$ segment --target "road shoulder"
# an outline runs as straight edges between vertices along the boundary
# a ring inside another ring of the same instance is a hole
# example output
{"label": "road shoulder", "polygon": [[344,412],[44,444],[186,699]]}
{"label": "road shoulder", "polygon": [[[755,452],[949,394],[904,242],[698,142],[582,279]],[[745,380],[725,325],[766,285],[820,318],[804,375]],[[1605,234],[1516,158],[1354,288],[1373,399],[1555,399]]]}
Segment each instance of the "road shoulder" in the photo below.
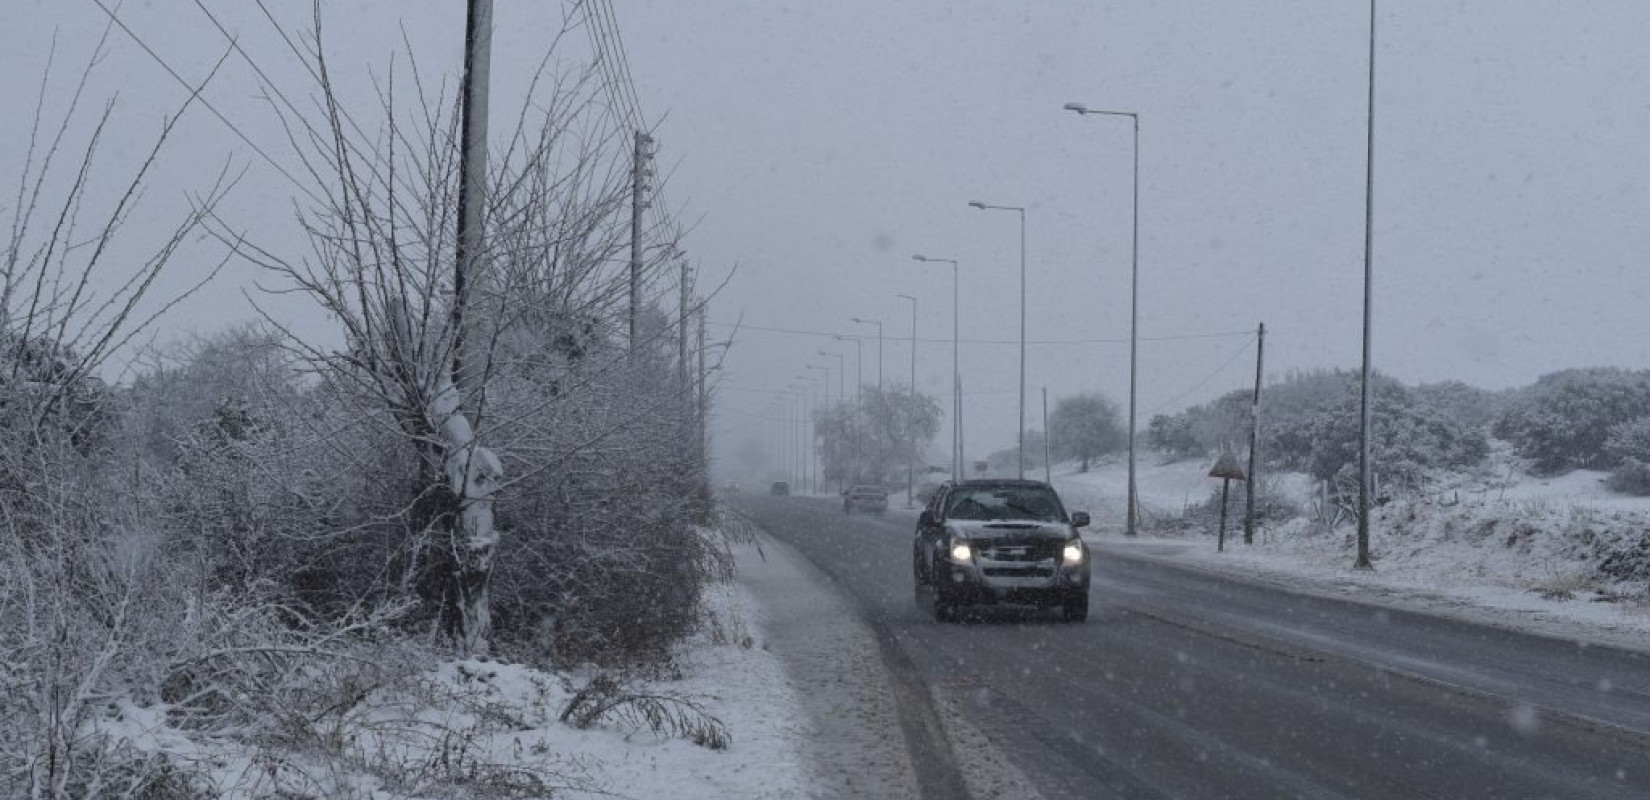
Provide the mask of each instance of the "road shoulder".
{"label": "road shoulder", "polygon": [[759,532],[752,543],[735,547],[739,581],[759,607],[754,621],[761,634],[757,646],[777,656],[796,690],[807,719],[799,721],[805,728],[816,781],[812,795],[821,798],[919,798],[915,774],[897,713],[895,696],[872,631],[860,621],[855,611],[799,553]]}
{"label": "road shoulder", "polygon": [[[1242,545],[1228,543],[1229,553],[1216,553],[1211,542],[1141,537],[1131,541],[1117,536],[1087,534],[1084,538],[1102,554],[1139,559],[1288,593],[1339,600],[1433,616],[1512,631],[1650,654],[1650,635],[1638,619],[1615,625],[1604,620],[1597,609],[1582,609],[1591,613],[1576,613],[1565,604],[1545,601],[1527,592],[1489,591],[1473,587],[1431,590],[1392,580],[1377,572],[1359,572],[1346,568],[1325,572],[1305,564],[1269,557],[1255,558],[1235,549]],[[1650,610],[1636,609],[1641,614],[1650,618]]]}

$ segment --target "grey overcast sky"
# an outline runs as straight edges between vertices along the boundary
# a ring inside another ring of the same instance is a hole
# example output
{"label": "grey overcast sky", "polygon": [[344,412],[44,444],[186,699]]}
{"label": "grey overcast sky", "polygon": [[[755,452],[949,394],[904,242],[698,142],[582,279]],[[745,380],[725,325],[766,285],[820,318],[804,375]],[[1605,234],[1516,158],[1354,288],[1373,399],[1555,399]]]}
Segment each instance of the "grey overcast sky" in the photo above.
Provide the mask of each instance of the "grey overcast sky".
{"label": "grey overcast sky", "polygon": [[[987,2],[980,0],[716,1],[613,0],[644,109],[660,123],[661,162],[673,171],[666,202],[698,223],[686,247],[713,282],[740,266],[715,303],[712,320],[773,328],[854,333],[849,316],[882,318],[891,337],[908,335],[907,292],[921,297],[920,338],[950,336],[950,268],[911,262],[915,252],[961,260],[963,337],[1009,341],[1018,335],[1018,238],[1013,214],[970,210],[969,199],[1028,208],[1030,339],[1123,338],[1127,333],[1131,154],[1127,121],[1061,112],[1067,100],[1141,114],[1140,323],[1143,338],[1229,332],[1268,323],[1267,372],[1358,363],[1362,264],[1367,3],[1362,0]],[[1377,51],[1375,253],[1377,367],[1411,382],[1454,378],[1493,388],[1526,383],[1548,370],[1585,365],[1647,366],[1650,206],[1650,4],[1641,0],[1382,0]],[[425,72],[457,75],[462,34],[462,2],[324,2],[335,69],[362,81],[408,41]],[[1,38],[7,70],[0,178],[13,181],[27,133],[24,121],[54,31],[62,62],[87,51],[105,19],[93,0],[17,0]],[[209,115],[195,114],[151,194],[161,210],[233,157],[249,170],[230,207],[264,241],[300,245],[281,212],[294,189]],[[1141,345],[1141,419],[1249,383],[1253,353],[1242,336],[1145,342]],[[747,329],[727,361],[722,440],[735,442],[768,397],[834,341]],[[971,456],[1008,444],[1013,435],[1016,347],[977,343],[962,350]],[[190,0],[129,1],[119,14],[173,65],[198,78],[225,44]],[[1057,396],[1090,389],[1126,396],[1125,345],[1034,344],[1028,358],[1033,428],[1038,385]],[[540,59],[564,5],[498,0],[495,110],[520,101],[516,76]],[[181,94],[175,82],[119,33],[99,88],[121,90],[125,140],[134,143]],[[278,161],[293,163],[245,65],[231,60],[207,96]],[[168,331],[209,330],[249,316],[254,269],[236,265],[172,319]],[[303,73],[251,3],[207,0],[279,83],[307,94]],[[935,394],[949,391],[949,345],[920,344],[918,386]],[[267,298],[270,309],[322,335],[327,321],[292,299]],[[905,379],[910,351],[892,340],[884,350],[889,378]],[[276,11],[298,26],[310,4],[281,1]],[[875,343],[866,344],[866,381],[875,381]],[[568,39],[570,56],[587,50],[579,34]]]}

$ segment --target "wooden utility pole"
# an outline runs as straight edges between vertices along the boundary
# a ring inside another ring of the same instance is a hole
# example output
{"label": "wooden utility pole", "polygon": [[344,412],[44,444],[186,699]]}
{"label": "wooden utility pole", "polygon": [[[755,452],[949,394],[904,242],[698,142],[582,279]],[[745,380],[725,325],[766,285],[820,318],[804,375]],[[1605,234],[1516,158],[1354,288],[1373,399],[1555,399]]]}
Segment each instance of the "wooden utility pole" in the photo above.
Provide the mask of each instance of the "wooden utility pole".
{"label": "wooden utility pole", "polygon": [[1048,424],[1047,386],[1042,386],[1042,410],[1045,458],[1045,482],[1052,486],[1051,465],[1051,437]]}
{"label": "wooden utility pole", "polygon": [[1256,371],[1252,403],[1248,463],[1248,479],[1246,487],[1246,502],[1244,532],[1244,544],[1253,545],[1256,510],[1255,506],[1256,494],[1256,485],[1259,479],[1258,466],[1259,435],[1263,376],[1265,326],[1263,322],[1258,325],[1257,336],[1257,348]]}
{"label": "wooden utility pole", "polygon": [[471,338],[467,327],[472,324],[466,315],[470,290],[484,246],[483,213],[487,162],[487,136],[492,0],[469,0],[461,107],[463,131],[460,148],[459,212],[453,283],[454,299],[450,314],[453,331],[453,381],[462,398],[471,396],[470,366],[466,351]]}
{"label": "wooden utility pole", "polygon": [[651,136],[637,129],[634,134],[632,181],[632,221],[629,284],[629,353],[634,356],[639,345],[639,320],[642,301],[643,221],[643,211],[647,205],[645,197],[648,184]]}
{"label": "wooden utility pole", "polygon": [[471,287],[485,267],[485,222],[483,214],[486,202],[488,96],[492,18],[492,0],[468,0],[461,110],[459,211],[453,270],[451,384],[437,387],[432,405],[438,418],[432,421],[443,443],[444,475],[462,475],[448,487],[456,499],[450,534],[456,551],[452,585],[460,647],[466,655],[486,655],[491,634],[490,583],[493,557],[498,538],[492,515],[493,482],[501,475],[482,475],[493,458],[479,443],[464,404],[477,395],[478,363],[468,352],[475,338],[468,309]]}
{"label": "wooden utility pole", "polygon": [[697,351],[698,355],[697,362],[698,369],[697,382],[697,462],[701,484],[702,508],[707,523],[709,518],[711,497],[708,449],[708,372],[706,342],[706,308],[701,308],[698,312]]}

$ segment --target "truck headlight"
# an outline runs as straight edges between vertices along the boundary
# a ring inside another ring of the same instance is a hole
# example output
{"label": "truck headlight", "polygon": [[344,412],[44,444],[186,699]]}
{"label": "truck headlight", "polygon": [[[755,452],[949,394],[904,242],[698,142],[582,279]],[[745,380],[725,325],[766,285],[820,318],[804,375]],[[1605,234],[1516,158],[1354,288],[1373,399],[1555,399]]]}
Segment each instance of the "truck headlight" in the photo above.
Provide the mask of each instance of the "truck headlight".
{"label": "truck headlight", "polygon": [[1067,543],[1063,549],[1063,563],[1067,565],[1074,565],[1082,563],[1084,558],[1083,548],[1080,541],[1075,540]]}
{"label": "truck headlight", "polygon": [[973,555],[971,547],[968,542],[958,541],[953,543],[950,551],[951,557],[954,561],[965,562],[971,561]]}

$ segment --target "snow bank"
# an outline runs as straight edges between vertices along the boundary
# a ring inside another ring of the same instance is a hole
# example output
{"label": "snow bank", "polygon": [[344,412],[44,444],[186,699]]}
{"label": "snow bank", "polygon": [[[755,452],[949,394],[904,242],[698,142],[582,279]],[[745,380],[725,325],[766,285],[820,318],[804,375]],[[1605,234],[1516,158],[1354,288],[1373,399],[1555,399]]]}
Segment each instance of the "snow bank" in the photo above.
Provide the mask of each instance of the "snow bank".
{"label": "snow bank", "polygon": [[[1261,526],[1255,546],[1241,545],[1241,499],[1234,499],[1226,553],[1216,553],[1214,523],[1177,515],[1162,500],[1183,495],[1182,508],[1207,498],[1219,483],[1204,476],[1208,465],[1196,461],[1164,465],[1143,458],[1137,479],[1143,508],[1182,525],[1154,525],[1156,535],[1130,540],[1118,536],[1127,467],[1111,463],[1086,475],[1056,475],[1056,484],[1074,509],[1086,500],[1108,520],[1093,537],[1108,546],[1131,547],[1142,553],[1297,586],[1386,599],[1400,598],[1437,612],[1529,628],[1555,630],[1579,624],[1611,642],[1650,649],[1650,593],[1650,499],[1618,494],[1603,484],[1604,474],[1582,470],[1553,478],[1528,475],[1504,446],[1497,446],[1485,466],[1471,472],[1439,473],[1428,493],[1397,498],[1376,508],[1370,522],[1374,571],[1352,571],[1356,540],[1351,518],[1332,528],[1303,516]],[[1280,493],[1306,515],[1311,511],[1312,483],[1305,474],[1274,476]]]}
{"label": "snow bank", "polygon": [[563,674],[488,660],[447,660],[380,686],[364,686],[353,706],[293,736],[207,735],[170,726],[165,705],[143,707],[115,702],[97,726],[111,749],[137,751],[167,765],[167,788],[178,795],[240,799],[297,796],[364,799],[463,797],[672,798],[806,798],[809,781],[804,734],[797,726],[799,702],[776,657],[754,646],[743,626],[756,607],[744,589],[734,583],[708,587],[706,603],[712,625],[679,648],[668,668],[656,675],[617,682],[622,695],[655,699],[669,719],[655,729],[647,706],[620,707],[582,728],[560,718],[565,707],[597,674]]}

